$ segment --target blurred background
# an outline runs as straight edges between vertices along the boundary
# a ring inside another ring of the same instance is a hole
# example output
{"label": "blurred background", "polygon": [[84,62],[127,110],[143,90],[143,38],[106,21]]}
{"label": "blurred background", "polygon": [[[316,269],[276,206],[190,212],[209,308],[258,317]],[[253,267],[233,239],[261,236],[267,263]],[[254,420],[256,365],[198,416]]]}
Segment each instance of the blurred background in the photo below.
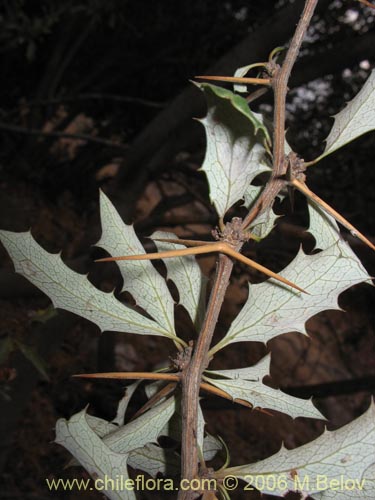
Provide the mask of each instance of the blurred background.
{"label": "blurred background", "polygon": [[[195,75],[214,74],[232,75],[237,67],[266,59],[274,47],[287,45],[303,8],[304,1],[199,0],[136,2],[128,0],[2,0],[0,7],[0,52],[1,56],[0,111],[0,229],[31,232],[38,242],[51,252],[61,252],[65,262],[107,292],[122,285],[115,264],[97,266],[92,261],[105,254],[93,246],[100,237],[98,198],[99,188],[106,192],[126,222],[133,224],[142,239],[158,229],[172,231],[182,237],[208,238],[218,219],[208,200],[208,188],[204,175],[198,170],[204,158],[205,142],[203,127],[192,118],[205,116],[205,105],[198,89],[189,82]],[[146,371],[167,365],[173,352],[168,341],[160,338],[108,333],[101,335],[95,325],[64,311],[53,311],[49,299],[15,272],[6,251],[0,247],[0,474],[2,485],[0,499],[33,498],[103,498],[99,492],[49,492],[44,479],[88,476],[79,468],[64,470],[70,454],[54,443],[54,424],[59,417],[68,418],[89,403],[89,412],[111,420],[125,388],[121,382],[71,380],[72,374],[99,371]],[[222,368],[242,367],[257,362],[269,349],[272,353],[271,376],[268,383],[298,397],[311,397],[329,421],[329,429],[339,428],[366,410],[375,387],[374,290],[363,284],[341,294],[340,305],[345,311],[326,311],[308,321],[309,338],[293,332],[278,337],[267,344],[234,344],[218,355],[214,366]],[[288,141],[305,160],[313,159],[322,151],[334,115],[359,91],[375,64],[374,10],[354,0],[321,0],[292,75],[288,100]],[[322,161],[308,172],[308,186],[345,216],[369,238],[375,238],[375,134],[371,132]],[[294,420],[282,414],[266,415],[207,397],[203,403],[209,433],[220,434],[232,450],[232,466],[259,460],[277,451],[282,441],[291,449],[321,434],[324,423],[301,418]],[[308,224],[305,200],[298,193],[293,213],[288,200],[275,206],[281,217],[271,235],[260,244],[246,246],[246,254],[277,272],[292,260],[302,243],[306,252],[313,248],[313,239],[304,231]],[[237,263],[216,334],[220,339],[247,298],[247,281],[259,281],[263,278]],[[375,272],[374,255],[356,239],[342,231],[372,276]],[[187,339],[194,335],[185,311],[176,307],[178,331]],[[251,108],[272,118],[272,92],[254,102]],[[198,260],[207,276],[212,276],[216,259],[207,256]],[[145,400],[141,390],[129,410],[134,412]],[[143,239],[147,249],[153,248],[149,240]]]}

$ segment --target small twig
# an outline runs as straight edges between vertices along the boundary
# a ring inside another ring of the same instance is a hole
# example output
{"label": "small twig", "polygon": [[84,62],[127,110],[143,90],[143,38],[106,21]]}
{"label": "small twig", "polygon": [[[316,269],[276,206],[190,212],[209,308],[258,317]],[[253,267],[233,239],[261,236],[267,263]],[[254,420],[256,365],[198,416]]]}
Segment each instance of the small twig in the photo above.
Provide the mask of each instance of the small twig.
{"label": "small twig", "polygon": [[7,130],[12,132],[24,134],[29,135],[34,135],[44,137],[71,138],[71,139],[80,140],[97,143],[108,147],[120,149],[124,150],[128,150],[128,146],[123,144],[113,142],[109,140],[94,137],[89,135],[83,134],[76,134],[57,131],[46,132],[46,131],[35,129],[31,129],[15,125],[0,122],[0,129]]}

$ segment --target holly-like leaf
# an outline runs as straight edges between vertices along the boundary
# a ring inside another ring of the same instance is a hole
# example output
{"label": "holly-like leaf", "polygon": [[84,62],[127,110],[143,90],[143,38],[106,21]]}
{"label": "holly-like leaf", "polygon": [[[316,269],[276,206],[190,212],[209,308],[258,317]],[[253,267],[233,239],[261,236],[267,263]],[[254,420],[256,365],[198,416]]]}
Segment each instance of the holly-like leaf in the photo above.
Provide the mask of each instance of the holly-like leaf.
{"label": "holly-like leaf", "polygon": [[[86,470],[93,478],[102,480],[101,485],[105,485],[109,478],[115,480],[120,476],[125,482],[128,477],[127,470],[127,466],[128,454],[122,454],[112,451],[91,428],[88,423],[86,417],[86,411],[84,410],[71,417],[69,421],[62,419],[58,420],[56,426],[56,442],[66,448],[73,456]],[[103,491],[110,500],[135,500],[135,493],[131,490],[126,490],[118,491],[115,489],[110,488]]]}
{"label": "holly-like leaf", "polygon": [[157,405],[147,412],[129,423],[121,427],[109,434],[105,436],[103,440],[108,447],[112,450],[121,453],[127,453],[135,449],[143,447],[145,444],[156,441],[167,423],[175,412],[176,408],[176,399],[172,397]]}
{"label": "holly-like leaf", "polygon": [[175,339],[176,337],[157,323],[145,317],[116,299],[113,293],[106,293],[99,290],[83,275],[75,272],[64,264],[59,254],[52,254],[46,251],[35,241],[30,232],[16,233],[5,231],[0,231],[0,239],[14,262],[16,272],[20,273],[51,298],[54,307],[70,311],[95,323],[103,331],[109,331],[126,332],[138,334],[159,335]]}
{"label": "holly-like leaf", "polygon": [[208,84],[199,84],[206,97],[208,108],[207,116],[200,121],[205,127],[207,139],[207,148],[202,170],[206,173],[210,190],[210,197],[220,217],[223,218],[225,214],[232,205],[242,198],[247,187],[258,174],[268,169],[263,160],[265,153],[263,142],[269,138],[267,129],[261,120],[261,116],[256,114],[251,111],[245,99],[225,89]]}
{"label": "holly-like leaf", "polygon": [[365,83],[357,95],[348,103],[344,109],[334,116],[334,123],[330,132],[326,140],[326,144],[325,151],[316,161],[321,159],[362,135],[370,131],[375,129],[375,70],[373,70]]}
{"label": "holly-like leaf", "polygon": [[268,281],[255,285],[249,284],[249,297],[239,314],[233,322],[226,336],[211,350],[211,354],[231,343],[245,341],[253,341],[266,342],[278,335],[293,331],[305,333],[305,322],[317,313],[329,309],[339,309],[338,298],[341,293],[353,285],[363,282],[371,283],[371,279],[357,257],[350,248],[348,244],[342,240],[338,229],[335,237],[336,241],[332,244],[334,233],[334,227],[330,218],[317,210],[311,205],[311,210],[315,211],[313,220],[314,236],[318,239],[320,247],[330,243],[328,247],[322,251],[313,255],[307,255],[301,250],[292,262],[279,274],[302,287],[309,293],[301,294],[281,284]]}
{"label": "holly-like leaf", "polygon": [[[320,419],[323,418],[319,411],[315,408],[310,400],[305,400],[290,396],[279,390],[272,389],[262,383],[262,379],[269,371],[269,367],[270,357],[268,356],[252,367],[235,370],[223,370],[211,371],[209,376],[205,376],[206,381],[230,394],[233,399],[241,399],[250,402],[255,407],[265,408],[274,410],[288,414],[293,418],[302,417],[316,418]],[[218,376],[222,378],[214,378],[210,375]]]}
{"label": "holly-like leaf", "polygon": [[245,368],[237,369],[231,369],[211,371],[212,370],[205,370],[204,374],[209,377],[213,374],[220,374],[220,376],[231,379],[235,379],[240,378],[244,380],[253,381],[257,381],[262,380],[265,376],[269,374],[271,358],[270,353],[262,358],[254,365]]}
{"label": "holly-like leaf", "polygon": [[[123,278],[123,290],[129,292],[138,304],[149,313],[159,325],[171,335],[175,335],[174,324],[174,303],[165,281],[150,261],[144,260],[137,261],[116,261]],[[145,251],[136,234],[132,225],[128,225],[124,223],[113,205],[105,194],[100,192],[100,207],[102,230],[102,236],[96,245],[104,249],[112,256],[119,256],[144,254]]]}
{"label": "holly-like leaf", "polygon": [[[179,293],[179,303],[186,309],[195,325],[199,328],[203,320],[205,311],[205,297],[207,278],[203,275],[199,266],[194,256],[186,256],[182,257],[176,257],[172,259],[163,259],[167,269],[167,277],[172,280],[175,284]],[[165,251],[184,248],[186,246],[173,243],[166,242],[154,241],[159,251]],[[157,231],[152,234],[151,238],[177,239],[177,236],[172,233]]]}
{"label": "holly-like leaf", "polygon": [[[110,448],[113,452],[128,454],[128,465],[143,470],[151,475],[155,475],[159,472],[170,472],[180,464],[177,455],[173,453],[169,450],[165,450],[154,444],[175,411],[175,400],[172,398],[151,409],[148,413],[125,425],[117,425],[113,423],[123,416],[124,408],[132,394],[126,394],[124,398],[120,401],[119,408],[116,419],[110,422],[100,418],[86,414],[86,421],[90,427],[98,437],[102,438],[104,444]],[[77,460],[72,460],[68,466],[78,465]],[[132,384],[129,388],[134,389],[136,384]]]}
{"label": "holly-like leaf", "polygon": [[232,467],[220,472],[221,477],[232,475],[242,479],[266,494],[278,496],[283,496],[289,491],[300,491],[305,499],[311,494],[315,500],[327,500],[333,498],[337,500],[358,499],[363,498],[372,499],[374,490],[375,440],[375,407],[372,403],[370,407],[363,415],[352,422],[335,431],[325,431],[320,437],[313,441],[293,450],[288,450],[283,447],[278,453],[266,459],[253,464]]}
{"label": "holly-like leaf", "polygon": [[161,448],[160,446],[150,443],[139,449],[133,451],[129,454],[128,465],[135,469],[139,469],[147,473],[154,478],[159,474],[168,475],[168,477],[178,476],[180,469],[180,456],[175,452],[173,450]]}

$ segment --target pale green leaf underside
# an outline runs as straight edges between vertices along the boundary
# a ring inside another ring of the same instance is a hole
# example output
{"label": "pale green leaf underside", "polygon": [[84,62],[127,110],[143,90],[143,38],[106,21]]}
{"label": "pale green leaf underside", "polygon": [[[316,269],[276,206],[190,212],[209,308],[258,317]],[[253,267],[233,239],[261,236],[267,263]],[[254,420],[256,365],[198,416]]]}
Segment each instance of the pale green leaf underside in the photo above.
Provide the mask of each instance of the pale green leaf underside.
{"label": "pale green leaf underside", "polygon": [[[167,277],[175,283],[179,294],[179,302],[188,312],[193,322],[198,328],[203,320],[205,309],[205,295],[207,279],[202,273],[200,268],[194,256],[179,257],[164,259],[163,261],[167,269]],[[185,248],[185,246],[172,243],[154,241],[159,251],[164,251]],[[152,234],[151,238],[166,238],[175,239],[178,237],[172,233],[167,232],[157,231]]]}
{"label": "pale green leaf underside", "polygon": [[0,231],[0,239],[14,262],[16,272],[20,273],[50,297],[55,307],[70,311],[93,322],[103,331],[112,331],[173,337],[170,333],[155,322],[141,315],[131,308],[118,301],[112,293],[106,293],[99,290],[89,282],[86,276],[73,271],[64,264],[59,254],[50,254],[37,244],[30,232],[22,233],[16,233],[5,231]]}
{"label": "pale green leaf underside", "polygon": [[[60,419],[57,426],[57,442],[65,447],[72,453],[76,460],[71,461],[70,465],[77,465],[77,461],[91,473],[91,469],[87,469],[85,456],[82,452],[81,438],[77,435],[79,430],[76,425],[76,420],[80,421],[80,431],[88,436],[85,444],[85,449],[90,450],[91,443],[98,453],[91,456],[101,470],[105,470],[107,464],[112,456],[116,456],[127,459],[127,465],[139,468],[153,475],[162,472],[170,471],[171,466],[177,467],[179,463],[176,455],[162,449],[154,444],[176,409],[176,402],[173,397],[156,406],[145,414],[125,425],[119,426],[96,417],[88,415],[84,411],[75,415],[68,421]],[[127,474],[125,459],[124,466],[124,474]],[[115,474],[107,476],[116,478]],[[129,498],[120,496],[115,498]],[[93,473],[97,471],[92,468]]]}
{"label": "pale green leaf underside", "polygon": [[[123,280],[123,290],[129,292],[133,297],[138,305],[142,307],[164,329],[168,331],[171,335],[175,334],[174,325],[174,303],[165,281],[150,261],[144,260],[137,261],[117,261]],[[145,251],[136,234],[133,227],[124,223],[113,205],[104,193],[100,191],[100,207],[102,231],[102,235],[97,245],[105,250],[112,256],[119,256],[144,254]]]}
{"label": "pale green leaf underside", "polygon": [[152,443],[150,443],[139,449],[133,451],[129,454],[128,463],[129,466],[147,473],[154,478],[159,474],[166,475],[169,477],[178,475],[180,471],[180,455],[169,449],[164,449]]}
{"label": "pale green leaf underside", "polygon": [[249,402],[255,407],[265,408],[274,410],[288,414],[293,418],[302,417],[316,418],[320,419],[323,418],[319,411],[315,408],[310,400],[305,400],[293,397],[286,394],[279,390],[274,389],[267,386],[262,383],[262,378],[268,374],[270,359],[271,357],[267,356],[258,363],[251,367],[235,370],[226,370],[210,371],[209,373],[216,376],[227,377],[218,379],[205,375],[205,380],[217,387],[225,391],[234,399],[241,399]]}
{"label": "pale green leaf underside", "polygon": [[[279,274],[302,287],[308,294],[299,293],[281,284],[268,281],[260,284],[249,286],[249,297],[243,308],[233,322],[227,334],[221,342],[215,347],[215,351],[233,342],[252,341],[266,342],[278,335],[293,331],[305,333],[305,322],[311,317],[324,310],[331,309],[338,309],[338,297],[343,291],[356,284],[363,282],[371,282],[370,278],[358,258],[337,232],[336,242],[321,252],[313,255],[307,255],[301,250],[293,261]],[[327,242],[332,236],[332,226],[327,222],[327,218],[316,211],[314,224],[320,224],[320,239]]]}
{"label": "pale green leaf underside", "polygon": [[[370,408],[359,418],[337,430],[332,432],[326,431],[317,439],[294,450],[288,450],[283,447],[277,454],[256,463],[230,468],[223,472],[227,475],[234,475],[249,482],[251,476],[258,479],[262,476],[266,479],[264,489],[259,488],[263,492],[271,495],[280,496],[285,495],[287,491],[302,491],[305,498],[311,493],[316,500],[327,500],[333,498],[337,500],[342,500],[358,498],[375,498],[370,496],[374,489],[375,439],[375,407],[372,403]],[[355,491],[356,495],[344,488],[335,492],[328,492],[329,481],[337,481],[339,485],[341,478],[357,481]],[[282,478],[286,480],[282,488],[278,488],[277,478]],[[267,490],[267,477],[272,479],[268,482],[270,486]],[[262,482],[257,480],[258,487]],[[361,487],[365,490],[361,493]]]}
{"label": "pale green leaf underside", "polygon": [[103,440],[106,445],[112,450],[119,453],[126,453],[141,447],[150,442],[155,442],[167,423],[175,412],[176,408],[176,400],[172,397],[154,407],[146,413],[136,419],[105,436]]}
{"label": "pale green leaf underside", "polygon": [[242,198],[247,187],[258,174],[269,169],[262,162],[266,150],[261,143],[263,139],[265,128],[260,120],[249,108],[245,99],[227,90],[207,84],[199,84],[207,99],[208,112],[205,118],[201,120],[206,130],[207,146],[205,158],[202,169],[207,175],[210,191],[210,197],[221,219],[231,206]]}
{"label": "pale green leaf underside", "polygon": [[[238,78],[244,77],[253,66],[253,64],[249,64],[251,65],[244,66],[237,69],[236,70],[234,74],[235,77],[240,77]],[[238,83],[233,85],[233,88],[235,92],[245,93],[248,92],[248,86],[245,84],[238,84]]]}
{"label": "pale green leaf underside", "polygon": [[334,123],[330,132],[326,140],[326,147],[324,153],[318,158],[320,159],[330,154],[353,140],[370,131],[375,129],[375,70],[373,70],[358,94],[348,103],[344,109],[334,116]]}
{"label": "pale green leaf underside", "polygon": [[[56,442],[66,448],[91,476],[104,480],[110,478],[114,480],[121,476],[124,481],[128,478],[127,471],[127,463],[128,455],[116,453],[108,448],[100,438],[90,427],[86,419],[86,412],[84,410],[71,417],[69,421],[62,419],[58,420],[56,426]],[[118,491],[110,489],[105,491],[107,497],[112,500],[135,500],[135,495],[133,491],[129,490]]]}
{"label": "pale green leaf underside", "polygon": [[324,210],[311,200],[308,200],[308,206],[310,223],[309,226],[308,231],[314,238],[316,242],[315,248],[323,250],[335,244],[340,238],[340,231],[335,219]]}
{"label": "pale green leaf underside", "polygon": [[254,365],[245,368],[235,369],[217,370],[213,371],[209,370],[205,370],[204,374],[209,376],[212,374],[218,374],[226,378],[237,379],[239,378],[250,381],[257,381],[262,380],[265,376],[269,374],[270,369],[271,355],[269,354],[262,358]]}

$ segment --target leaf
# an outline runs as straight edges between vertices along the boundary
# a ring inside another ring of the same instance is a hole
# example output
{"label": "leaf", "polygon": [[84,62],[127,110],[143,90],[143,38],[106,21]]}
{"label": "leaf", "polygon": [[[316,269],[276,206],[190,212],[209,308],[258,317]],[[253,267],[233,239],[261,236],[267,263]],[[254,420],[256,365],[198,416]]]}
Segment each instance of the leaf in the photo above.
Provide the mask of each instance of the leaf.
{"label": "leaf", "polygon": [[[159,324],[164,329],[171,335],[175,335],[174,324],[174,302],[164,279],[150,262],[146,260],[138,261],[116,261],[124,281],[122,290],[130,293],[138,304],[150,314]],[[133,226],[125,224],[108,198],[104,193],[100,191],[100,205],[102,232],[102,236],[96,245],[104,249],[112,256],[122,256],[134,254],[144,254],[145,250],[136,235]]]}
{"label": "leaf", "polygon": [[170,333],[155,322],[141,315],[131,308],[118,301],[112,293],[106,293],[99,290],[88,281],[87,277],[72,270],[63,263],[59,254],[50,254],[37,244],[30,232],[20,233],[14,233],[6,231],[0,231],[0,239],[14,262],[16,272],[20,273],[51,298],[54,307],[70,311],[93,322],[98,325],[101,331],[109,331],[126,332],[138,334],[159,335],[174,338]]}
{"label": "leaf", "polygon": [[365,83],[357,95],[348,103],[344,109],[334,116],[334,123],[330,132],[326,140],[326,146],[324,152],[316,161],[321,159],[362,135],[370,131],[375,129],[375,70],[373,70]]}
{"label": "leaf", "polygon": [[95,416],[86,413],[86,420],[91,429],[101,438],[102,438],[111,433],[119,429],[118,425]]}
{"label": "leaf", "polygon": [[[230,394],[233,399],[241,399],[249,402],[255,407],[266,408],[285,413],[295,418],[303,416],[304,417],[321,419],[322,417],[319,411],[315,408],[310,400],[305,400],[290,396],[279,390],[273,389],[265,385],[261,382],[262,378],[269,373],[270,356],[266,356],[257,364],[251,367],[235,370],[223,370],[211,371],[209,376],[205,376],[206,381]],[[226,378],[212,378],[211,374],[217,376]]]}
{"label": "leaf", "polygon": [[128,465],[135,469],[139,469],[147,473],[154,478],[160,473],[169,477],[178,475],[180,471],[180,457],[173,450],[161,448],[161,447],[151,443],[146,445],[142,448],[133,451],[129,454]]}
{"label": "leaf", "polygon": [[199,121],[205,126],[207,138],[207,150],[202,170],[206,173],[209,185],[211,202],[215,205],[218,214],[222,218],[231,206],[242,198],[247,187],[258,174],[269,169],[262,162],[265,150],[261,142],[268,137],[268,132],[258,115],[250,110],[245,99],[225,89],[208,84],[199,84],[206,97],[208,108],[208,112],[205,118]]}
{"label": "leaf", "polygon": [[[187,256],[183,257],[178,257],[171,259],[164,259],[163,261],[167,269],[167,277],[172,280],[175,284],[179,293],[179,303],[186,309],[197,328],[200,326],[203,320],[205,311],[205,295],[207,282],[207,278],[203,275],[199,266],[194,256]],[[177,244],[164,242],[154,241],[159,251],[165,251],[184,248],[186,246]],[[157,231],[151,235],[151,239],[160,238],[168,238],[175,239],[178,237],[172,233],[167,232]]]}
{"label": "leaf", "polygon": [[220,374],[220,376],[227,378],[238,379],[240,378],[246,380],[258,381],[263,379],[268,373],[269,375],[271,358],[270,353],[262,358],[254,365],[239,369],[235,369],[219,370],[214,371],[210,370],[205,370],[204,373],[206,375],[211,376],[211,374]]}
{"label": "leaf", "polygon": [[[341,239],[339,232],[336,233],[336,242],[321,252],[313,255],[306,255],[301,249],[293,261],[279,274],[302,287],[308,294],[301,294],[288,288],[281,284],[268,281],[255,285],[249,284],[249,297],[239,314],[233,322],[226,336],[211,350],[211,354],[231,343],[245,341],[267,342],[278,335],[293,331],[305,333],[305,322],[317,313],[329,309],[339,309],[338,298],[341,293],[353,285],[363,282],[371,283],[370,278],[358,258],[350,248],[348,244]],[[320,246],[325,246],[326,243],[332,243],[334,235],[331,222],[327,216],[321,214],[311,205],[311,210],[315,210],[313,226],[314,235],[321,241]]]}
{"label": "leaf", "polygon": [[218,452],[222,450],[223,446],[222,442],[217,438],[216,437],[209,434],[204,438],[203,447],[203,452],[205,461],[207,461],[211,460],[215,457]]}
{"label": "leaf", "polygon": [[[249,227],[249,229],[253,236],[260,240],[265,238],[271,232],[275,225],[275,223],[279,216],[275,214],[271,207],[261,213],[252,223]],[[257,186],[249,185],[245,191],[244,196],[245,206],[249,209],[255,202],[263,188],[263,186]]]}
{"label": "leaf", "polygon": [[[220,473],[224,476],[233,475],[253,485],[263,493],[278,496],[283,496],[289,491],[299,491],[303,493],[303,499],[312,494],[315,500],[327,500],[331,498],[342,500],[353,498],[374,498],[371,494],[374,490],[375,438],[375,407],[373,402],[367,411],[359,418],[335,431],[326,431],[319,437],[313,441],[293,450],[288,450],[282,447],[280,451],[274,455],[257,463],[228,468]],[[340,486],[342,481],[349,481],[354,487],[355,495],[348,488]],[[365,471],[368,471],[368,484]],[[336,488],[336,491],[327,491]]]}
{"label": "leaf", "polygon": [[138,386],[142,380],[138,380],[133,383],[129,385],[125,388],[125,392],[123,397],[119,402],[115,419],[111,421],[113,424],[122,425],[124,424],[125,414],[128,407],[129,402]]}
{"label": "leaf", "polygon": [[176,408],[176,399],[172,397],[167,400],[159,404],[129,423],[121,427],[104,437],[103,441],[110,449],[119,453],[126,453],[135,449],[143,447],[146,443],[155,442],[167,423],[175,412]]}
{"label": "leaf", "polygon": [[[314,238],[316,242],[316,248],[323,249],[323,250],[335,244],[341,237],[339,228],[334,218],[318,205],[308,198],[308,205],[310,222],[308,231]],[[324,220],[324,224],[322,224],[322,220]]]}
{"label": "leaf", "polygon": [[[110,479],[116,480],[119,476],[125,482],[128,477],[127,470],[127,466],[128,454],[119,454],[109,449],[90,427],[86,419],[86,409],[72,416],[69,421],[62,419],[58,420],[56,426],[56,438],[55,442],[65,447],[93,478],[102,480],[102,486]],[[106,496],[112,500],[135,500],[135,493],[131,490],[126,490],[118,491],[115,489],[110,488],[105,490]]]}
{"label": "leaf", "polygon": [[[150,461],[149,468],[153,468],[156,460],[161,458],[160,453],[153,454],[154,448],[149,444],[156,441],[175,411],[175,400],[172,398],[154,407],[150,411],[127,424],[118,426],[114,423],[122,413],[126,400],[126,396],[120,401],[118,414],[115,420],[110,422],[100,418],[86,414],[86,421],[97,436],[103,439],[103,443],[116,453],[130,453],[129,458],[129,465],[134,465],[136,461],[140,466],[140,459],[144,465],[147,465],[146,457],[150,455]],[[68,465],[77,465],[76,461],[71,461]],[[141,469],[147,473],[149,469]],[[131,384],[130,388],[136,384]]]}

